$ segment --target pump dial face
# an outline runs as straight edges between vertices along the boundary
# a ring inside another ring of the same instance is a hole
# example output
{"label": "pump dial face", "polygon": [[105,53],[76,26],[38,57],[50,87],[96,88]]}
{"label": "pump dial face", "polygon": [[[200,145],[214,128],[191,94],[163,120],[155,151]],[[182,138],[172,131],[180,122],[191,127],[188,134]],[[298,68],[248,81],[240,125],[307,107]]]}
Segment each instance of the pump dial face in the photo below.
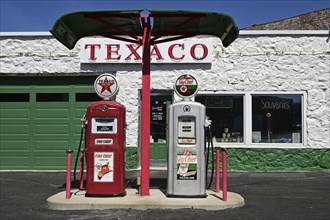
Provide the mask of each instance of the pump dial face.
{"label": "pump dial face", "polygon": [[186,74],[179,76],[175,83],[174,89],[178,96],[179,96],[182,98],[188,98],[192,97],[197,94],[198,88],[198,83],[195,77],[189,74]]}
{"label": "pump dial face", "polygon": [[98,77],[97,78],[94,83],[94,89],[97,94],[97,95],[106,100],[108,100],[113,97],[118,93],[119,87],[119,86],[116,79],[113,75],[109,74],[103,74]]}

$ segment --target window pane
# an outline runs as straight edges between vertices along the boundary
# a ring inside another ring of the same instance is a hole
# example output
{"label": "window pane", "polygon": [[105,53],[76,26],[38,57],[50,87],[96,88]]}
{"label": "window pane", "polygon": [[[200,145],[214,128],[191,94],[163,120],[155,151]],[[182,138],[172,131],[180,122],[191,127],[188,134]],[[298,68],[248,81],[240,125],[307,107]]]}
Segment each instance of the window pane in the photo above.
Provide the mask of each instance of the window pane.
{"label": "window pane", "polygon": [[302,95],[252,95],[252,143],[302,143]]}
{"label": "window pane", "polygon": [[243,142],[243,96],[241,95],[197,95],[195,99],[196,101],[201,103],[206,106],[206,114],[212,121],[211,129],[213,137],[218,142]]}
{"label": "window pane", "polygon": [[152,138],[155,143],[165,143],[166,139],[166,128],[167,118],[166,114],[167,110],[167,105],[171,104],[172,99],[172,95],[168,95],[165,93],[151,93],[150,110],[150,134]]}
{"label": "window pane", "polygon": [[79,102],[90,102],[99,101],[102,99],[95,93],[76,93],[76,101]]}
{"label": "window pane", "polygon": [[29,93],[1,93],[0,96],[0,102],[28,102],[30,101],[30,97]]}
{"label": "window pane", "polygon": [[69,94],[67,93],[37,93],[36,96],[36,101],[39,102],[65,102],[69,101]]}

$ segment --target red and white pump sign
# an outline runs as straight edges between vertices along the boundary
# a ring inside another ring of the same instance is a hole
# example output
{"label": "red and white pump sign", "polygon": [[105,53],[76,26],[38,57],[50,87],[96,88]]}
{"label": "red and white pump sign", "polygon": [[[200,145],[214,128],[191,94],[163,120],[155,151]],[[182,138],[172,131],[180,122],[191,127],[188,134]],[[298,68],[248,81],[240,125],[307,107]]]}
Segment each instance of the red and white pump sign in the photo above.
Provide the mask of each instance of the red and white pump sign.
{"label": "red and white pump sign", "polygon": [[113,75],[109,74],[106,73],[99,76],[97,78],[94,83],[94,89],[97,95],[105,100],[108,100],[113,97],[118,93],[119,87],[118,83],[116,79]]}
{"label": "red and white pump sign", "polygon": [[94,182],[113,182],[114,180],[114,153],[112,152],[94,152]]}

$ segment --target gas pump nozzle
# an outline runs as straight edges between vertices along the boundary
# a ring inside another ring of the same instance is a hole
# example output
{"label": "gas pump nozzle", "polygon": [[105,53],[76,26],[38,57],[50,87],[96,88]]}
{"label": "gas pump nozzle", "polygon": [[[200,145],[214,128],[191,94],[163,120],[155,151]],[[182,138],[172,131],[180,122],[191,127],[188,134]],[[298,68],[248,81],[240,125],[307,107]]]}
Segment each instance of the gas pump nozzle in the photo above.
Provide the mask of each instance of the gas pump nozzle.
{"label": "gas pump nozzle", "polygon": [[206,115],[204,127],[206,127],[206,128],[211,126],[212,122],[212,120],[207,116]]}
{"label": "gas pump nozzle", "polygon": [[86,127],[87,123],[86,119],[86,115],[85,113],[81,119],[80,118],[81,123],[81,127],[84,128]]}

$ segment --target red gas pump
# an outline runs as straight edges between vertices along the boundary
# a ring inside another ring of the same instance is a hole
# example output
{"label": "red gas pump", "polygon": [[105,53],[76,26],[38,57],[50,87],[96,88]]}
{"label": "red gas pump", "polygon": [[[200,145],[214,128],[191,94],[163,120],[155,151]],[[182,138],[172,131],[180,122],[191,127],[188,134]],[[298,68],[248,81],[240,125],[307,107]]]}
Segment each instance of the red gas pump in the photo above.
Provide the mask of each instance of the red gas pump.
{"label": "red gas pump", "polygon": [[111,97],[115,96],[118,91],[118,85],[116,80],[111,74],[103,74],[96,79],[94,86],[96,93],[106,100],[93,103],[87,107],[86,116],[86,148],[87,159],[86,196],[123,196],[126,194],[125,187],[125,107],[121,104],[114,101],[110,101]]}

